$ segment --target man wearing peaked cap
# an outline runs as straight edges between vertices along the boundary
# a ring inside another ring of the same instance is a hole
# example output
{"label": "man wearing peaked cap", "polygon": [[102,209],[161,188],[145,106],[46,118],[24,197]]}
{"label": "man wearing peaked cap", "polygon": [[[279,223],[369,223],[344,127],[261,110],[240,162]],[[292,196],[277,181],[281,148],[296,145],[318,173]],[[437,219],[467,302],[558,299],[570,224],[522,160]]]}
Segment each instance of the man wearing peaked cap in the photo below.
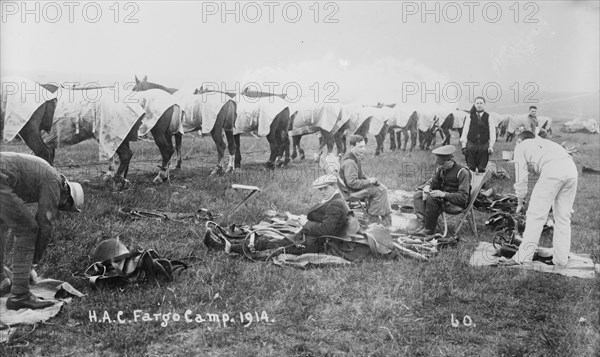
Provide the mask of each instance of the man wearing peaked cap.
{"label": "man wearing peaked cap", "polygon": [[[18,310],[22,308],[40,309],[52,306],[52,302],[40,300],[30,292],[29,282],[30,276],[36,276],[33,268],[41,259],[53,232],[53,221],[58,217],[58,210],[80,211],[83,203],[83,190],[78,183],[70,182],[54,168],[42,159],[31,155],[7,152],[0,152],[0,222],[11,227],[15,235],[13,258],[13,274],[12,281],[5,275],[2,263],[4,251],[3,237],[0,237],[0,295],[10,294],[7,300],[7,309]],[[37,212],[34,218],[24,203],[37,203]]]}
{"label": "man wearing peaked cap", "polygon": [[430,235],[434,233],[438,217],[443,211],[452,213],[462,211],[468,204],[470,188],[471,174],[468,169],[454,161],[453,154],[456,150],[453,145],[447,145],[438,148],[432,151],[436,156],[436,162],[437,166],[431,178],[429,178],[423,186],[422,191],[417,191],[413,197],[414,206],[417,217],[421,223],[421,227],[412,233],[419,234]]}
{"label": "man wearing peaked cap", "polygon": [[346,236],[345,232],[348,220],[349,208],[344,200],[338,190],[337,176],[332,174],[320,176],[312,183],[313,189],[317,190],[320,202],[309,209],[307,216],[307,221],[299,232],[290,240],[284,239],[273,240],[263,236],[259,236],[253,243],[254,247],[246,246],[246,243],[232,244],[228,242],[223,246],[219,246],[215,239],[208,237],[211,233],[208,228],[205,238],[205,244],[210,248],[224,248],[228,252],[232,252],[242,254],[246,251],[253,249],[257,251],[279,248],[284,247],[287,254],[294,254],[298,255],[306,253],[317,253],[322,252],[324,247],[318,244],[318,238],[322,236]]}
{"label": "man wearing peaked cap", "polygon": [[453,155],[456,150],[455,146],[451,145],[447,145],[439,147],[433,150],[432,153],[436,155],[437,159],[436,158],[436,163],[442,163],[448,160],[453,158]]}

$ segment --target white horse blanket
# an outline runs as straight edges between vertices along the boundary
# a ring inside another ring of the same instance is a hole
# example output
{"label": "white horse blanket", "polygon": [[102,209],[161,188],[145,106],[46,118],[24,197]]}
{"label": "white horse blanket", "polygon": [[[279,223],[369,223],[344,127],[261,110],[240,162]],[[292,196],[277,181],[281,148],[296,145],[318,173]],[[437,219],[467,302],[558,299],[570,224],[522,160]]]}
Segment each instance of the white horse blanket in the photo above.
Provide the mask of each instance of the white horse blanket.
{"label": "white horse blanket", "polygon": [[417,110],[418,122],[418,130],[425,132],[429,130],[436,124],[441,126],[441,119],[437,113],[438,112],[427,110]]}
{"label": "white horse blanket", "polygon": [[141,126],[138,133],[141,136],[147,135],[150,130],[154,127],[162,115],[171,107],[176,106],[170,125],[169,131],[172,135],[178,133],[183,134],[184,132],[181,121],[181,111],[176,97],[160,89],[150,89],[150,90],[135,92],[134,96],[145,111],[145,115]]}
{"label": "white horse blanket", "polygon": [[53,100],[57,95],[48,91],[37,83],[27,79],[19,77],[3,77],[1,81],[0,96],[2,117],[4,121],[3,141],[12,141],[30,119],[34,112],[47,101]]}
{"label": "white horse blanket", "polygon": [[391,118],[387,121],[388,126],[392,128],[405,128],[408,124],[410,117],[414,111],[409,109],[405,107],[396,105],[393,109],[393,114]]}
{"label": "white horse blanket", "polygon": [[591,119],[591,118],[586,120],[582,119],[577,119],[566,122],[562,125],[561,131],[570,133],[579,132],[598,134],[599,132],[599,125],[595,119]]}
{"label": "white horse blanket", "polygon": [[296,114],[293,124],[291,136],[295,136],[314,133],[320,130],[327,132],[334,133],[348,120],[341,115],[342,111],[342,106],[337,103],[325,103],[315,102],[308,100],[304,100],[292,105],[292,109]]}
{"label": "white horse blanket", "polygon": [[270,126],[277,115],[290,106],[288,102],[278,97],[249,98],[242,95],[237,98],[237,117],[234,130],[234,134],[241,134],[251,132],[256,132],[258,136],[263,137],[268,135],[270,131]]}
{"label": "white horse blanket", "polygon": [[115,91],[111,89],[100,89],[72,90],[61,88],[53,120],[52,131],[43,139],[47,143],[56,140],[59,147],[63,144],[68,145],[74,144],[93,137],[97,138],[99,145],[99,160],[108,160],[114,155],[116,151],[140,117],[144,116],[144,110],[132,97],[132,92],[121,92],[122,97],[115,99]]}
{"label": "white horse blanket", "polygon": [[210,134],[213,129],[220,111],[226,103],[232,99],[219,93],[208,93],[200,94],[182,93],[179,91],[173,94],[173,95],[183,111],[182,122],[183,132],[190,132],[198,130],[204,135]]}
{"label": "white horse blanket", "polygon": [[343,111],[342,116],[347,118],[347,128],[344,134],[348,134],[352,135],[356,133],[359,128],[368,120],[370,121],[373,115],[373,112],[370,107],[366,107],[356,104],[352,104],[348,105],[343,105]]}

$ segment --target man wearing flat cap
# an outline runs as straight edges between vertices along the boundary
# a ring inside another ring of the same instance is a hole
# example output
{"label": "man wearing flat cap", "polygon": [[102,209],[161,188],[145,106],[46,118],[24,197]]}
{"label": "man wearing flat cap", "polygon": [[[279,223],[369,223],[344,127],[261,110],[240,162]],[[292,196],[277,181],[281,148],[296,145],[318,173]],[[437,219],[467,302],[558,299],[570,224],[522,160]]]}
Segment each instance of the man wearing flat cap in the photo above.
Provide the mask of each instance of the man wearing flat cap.
{"label": "man wearing flat cap", "polygon": [[418,218],[421,223],[421,227],[416,230],[413,234],[429,235],[433,234],[436,226],[438,217],[443,211],[451,213],[462,211],[468,205],[471,178],[471,174],[468,169],[454,161],[453,156],[456,149],[453,145],[446,145],[433,150],[432,153],[436,155],[436,162],[437,166],[431,178],[426,182],[422,191],[417,191],[413,197],[415,212]]}
{"label": "man wearing flat cap", "polygon": [[[52,236],[54,224],[59,210],[70,211],[80,211],[84,197],[80,183],[70,182],[53,167],[44,160],[38,157],[26,154],[7,152],[0,152],[0,223],[5,224],[13,230],[15,237],[13,247],[13,272],[12,281],[6,277],[2,263],[3,259],[4,237],[0,234],[0,295],[9,294],[6,305],[8,310],[18,310],[23,308],[34,309],[42,309],[53,305],[53,302],[40,300],[30,292],[29,280],[36,275],[33,268],[41,259]],[[37,213],[33,217],[25,203],[37,203]]]}
{"label": "man wearing flat cap", "polygon": [[[307,216],[307,221],[291,241],[287,239],[273,240],[263,236],[258,236],[254,242],[254,250],[259,251],[284,247],[287,254],[301,255],[307,253],[317,253],[322,252],[324,247],[317,242],[318,238],[326,235],[342,237],[346,235],[345,233],[350,210],[338,190],[337,176],[332,174],[320,176],[312,185],[316,191],[320,202],[309,209]],[[205,236],[205,243],[209,248],[218,249],[224,248],[226,252],[231,252],[242,254],[250,248],[243,243],[233,244],[225,241],[222,247],[219,239],[215,239],[209,227]]]}

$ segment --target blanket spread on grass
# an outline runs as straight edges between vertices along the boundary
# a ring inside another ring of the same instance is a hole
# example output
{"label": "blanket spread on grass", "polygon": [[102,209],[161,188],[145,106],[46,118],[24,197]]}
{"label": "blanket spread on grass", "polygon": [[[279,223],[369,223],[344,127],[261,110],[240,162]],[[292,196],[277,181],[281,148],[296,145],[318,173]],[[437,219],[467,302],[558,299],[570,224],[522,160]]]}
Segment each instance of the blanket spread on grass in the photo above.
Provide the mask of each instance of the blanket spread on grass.
{"label": "blanket spread on grass", "polygon": [[[44,135],[44,142],[49,143],[56,143],[58,147],[75,144],[88,139],[97,138],[99,145],[99,160],[108,160],[114,155],[116,151],[140,117],[144,115],[144,111],[133,97],[133,92],[121,92],[108,88],[98,89],[70,90],[62,87],[57,103],[51,131],[48,135]],[[115,97],[116,93],[120,93],[123,97]]]}
{"label": "blanket spread on grass", "polygon": [[234,134],[241,134],[251,132],[256,132],[258,136],[263,137],[268,135],[270,131],[270,126],[277,115],[290,106],[288,102],[278,97],[250,98],[243,96],[239,96],[237,100],[237,117],[235,125]]}
{"label": "blanket spread on grass", "polygon": [[[527,264],[508,266],[505,268],[513,268],[540,271],[541,272],[558,274],[571,277],[588,278],[593,279],[595,276],[595,264],[591,259],[589,254],[580,254],[570,253],[567,267],[560,268],[537,261]],[[497,265],[501,257],[495,256],[496,249],[494,248],[492,243],[484,242],[480,242],[470,259],[470,266],[493,266]],[[540,247],[540,255],[542,250],[548,250]]]}
{"label": "blanket spread on grass", "polygon": [[183,131],[187,133],[198,130],[204,135],[209,134],[213,129],[220,111],[227,102],[232,99],[221,93],[209,93],[199,94],[183,93],[179,91],[173,94],[177,102],[180,106],[183,112],[182,119],[182,123]]}
{"label": "blanket spread on grass", "polygon": [[[145,111],[145,115],[139,130],[138,135],[141,136],[147,135],[150,130],[155,126],[162,115],[170,108],[175,105],[179,106],[176,97],[160,89],[151,89],[144,91],[136,92],[134,96]],[[170,124],[169,133],[174,134],[179,133],[183,134],[184,132],[181,121],[181,110],[174,110]]]}
{"label": "blanket spread on grass", "polygon": [[348,120],[347,116],[342,116],[342,106],[337,103],[318,103],[308,100],[302,100],[297,103],[293,104],[290,113],[293,114],[292,110],[296,113],[293,124],[291,136],[310,134],[322,130],[326,132],[334,133]]}
{"label": "blanket spread on grass", "polygon": [[[57,280],[39,278],[35,284],[31,284],[30,289],[33,294],[46,300],[55,301],[54,305],[44,309],[36,310],[27,309],[13,310],[7,310],[6,307],[7,296],[0,299],[0,320],[4,323],[10,326],[20,324],[33,324],[46,321],[59,313],[63,305],[70,302],[73,297],[83,297],[84,295],[69,284],[69,283]],[[9,334],[2,334],[0,337],[0,343],[5,341]]]}
{"label": "blanket spread on grass", "polygon": [[0,92],[1,112],[4,113],[4,124],[2,141],[12,141],[29,120],[35,111],[43,104],[47,101],[54,99],[56,95],[48,91],[36,83],[27,79],[19,77],[2,77]]}

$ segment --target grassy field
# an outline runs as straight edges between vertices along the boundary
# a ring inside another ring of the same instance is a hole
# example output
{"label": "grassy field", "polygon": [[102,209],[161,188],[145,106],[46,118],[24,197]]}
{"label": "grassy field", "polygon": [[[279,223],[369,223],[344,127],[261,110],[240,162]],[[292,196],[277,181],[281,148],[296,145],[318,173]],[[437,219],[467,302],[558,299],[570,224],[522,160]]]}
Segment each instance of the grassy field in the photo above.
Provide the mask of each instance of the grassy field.
{"label": "grassy field", "polygon": [[[231,218],[238,224],[258,223],[265,209],[304,214],[314,201],[309,184],[323,172],[311,161],[294,161],[289,168],[266,172],[261,164],[267,159],[266,139],[242,138],[242,152],[253,152],[244,157],[242,173],[219,177],[209,177],[215,159],[212,141],[208,138],[193,141],[188,136],[183,143],[188,156],[181,171],[173,173],[170,184],[155,186],[150,182],[157,172],[158,150],[149,141],[131,144],[135,154],[129,176],[135,188],[116,193],[106,191],[99,176],[106,165],[97,164],[97,144],[91,141],[58,151],[57,160],[61,170],[74,180],[85,181],[86,204],[82,214],[63,213],[56,225],[56,233],[38,272],[42,276],[65,280],[87,295],[68,304],[58,316],[40,325],[19,327],[10,344],[0,346],[1,356],[21,355],[236,356],[597,356],[600,349],[600,328],[599,324],[600,278],[581,279],[508,268],[471,268],[467,262],[477,243],[468,229],[464,229],[460,246],[442,252],[425,264],[406,258],[393,261],[368,261],[341,268],[299,270],[208,252],[201,239],[205,231],[203,224],[147,221],[125,222],[117,216],[117,208],[124,206],[190,213],[202,207],[226,214],[244,195],[231,189],[231,183],[256,185],[263,189]],[[118,236],[129,247],[155,248],[164,257],[184,260],[193,266],[171,284],[148,283],[117,290],[90,290],[85,280],[74,276],[92,263],[87,255],[100,240]],[[390,189],[412,189],[427,178],[434,155],[417,149],[410,157],[398,151],[374,158],[374,139],[370,138],[364,171],[380,178]],[[595,262],[600,261],[599,235],[600,176],[580,175],[574,215],[572,251],[591,254]],[[578,143],[581,155],[574,156],[577,164],[600,168],[599,135],[566,134],[555,131],[554,141]],[[114,321],[121,310],[125,319],[134,320],[134,309],[146,313],[181,314],[181,320],[124,323],[100,322],[105,310]],[[228,324],[185,322],[183,316],[188,309],[193,314],[227,314],[237,322]],[[482,225],[488,215],[476,211],[481,240],[491,241],[490,231]],[[493,159],[509,170],[510,166],[500,161],[501,150],[513,148],[501,138]],[[490,183],[505,192],[512,192],[512,181],[494,180]],[[3,145],[2,150],[28,152],[23,144]],[[303,143],[310,153],[314,152],[316,139],[307,137]],[[254,321],[246,326],[238,322],[240,313]],[[452,316],[461,322],[458,327],[452,327]],[[543,237],[542,244],[550,246],[551,238]],[[95,311],[100,321],[89,321]]]}

